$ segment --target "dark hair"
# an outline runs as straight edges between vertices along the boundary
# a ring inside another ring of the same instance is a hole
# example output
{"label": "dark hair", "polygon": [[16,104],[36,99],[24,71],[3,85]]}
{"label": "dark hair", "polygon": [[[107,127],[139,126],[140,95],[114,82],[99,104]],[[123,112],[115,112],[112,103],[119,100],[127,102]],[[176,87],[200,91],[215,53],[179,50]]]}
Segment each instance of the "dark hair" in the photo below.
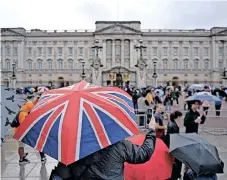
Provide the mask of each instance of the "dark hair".
{"label": "dark hair", "polygon": [[170,118],[171,121],[174,121],[177,117],[181,117],[182,115],[183,114],[179,111],[174,111],[176,112],[171,113]]}

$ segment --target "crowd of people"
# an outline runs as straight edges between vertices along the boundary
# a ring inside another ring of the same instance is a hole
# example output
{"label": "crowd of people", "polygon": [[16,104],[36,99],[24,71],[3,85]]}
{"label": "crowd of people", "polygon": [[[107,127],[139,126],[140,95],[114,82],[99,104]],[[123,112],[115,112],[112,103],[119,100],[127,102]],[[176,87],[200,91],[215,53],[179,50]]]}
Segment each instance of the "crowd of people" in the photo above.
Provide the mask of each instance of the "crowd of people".
{"label": "crowd of people", "polygon": [[[165,144],[169,147],[170,143],[170,134],[180,133],[180,129],[177,122],[181,121],[183,113],[179,111],[172,111],[172,107],[174,104],[178,105],[180,96],[184,95],[185,99],[199,92],[200,91],[194,91],[186,88],[183,94],[179,86],[176,88],[171,86],[152,88],[140,88],[142,89],[134,88],[132,89],[126,86],[125,90],[131,95],[136,114],[141,115],[140,117],[139,125],[143,125],[145,115],[147,120],[146,124],[150,130],[147,134],[142,146],[136,145],[126,140],[122,141],[95,153],[83,159],[78,161],[67,167],[60,163],[58,165],[57,169],[67,169],[72,175],[76,179],[123,179],[124,162],[133,163],[131,164],[143,163],[149,160],[151,157],[155,147],[155,139],[158,138],[162,139]],[[198,133],[199,125],[205,123],[206,118],[210,105],[210,101],[199,101],[195,101],[185,102],[184,110],[188,110],[184,118],[185,133]],[[24,121],[26,116],[30,113],[40,97],[39,95],[34,97],[23,105],[18,113],[18,120],[20,124]],[[182,176],[182,164],[179,160],[175,158],[173,166],[172,175],[169,180],[179,180]],[[185,166],[183,177],[184,180],[202,179],[205,176],[200,176],[194,173],[189,167]],[[30,162],[27,158],[28,154],[24,152],[24,144],[20,142],[19,143],[18,153],[20,158],[19,161],[20,164],[25,164]],[[220,115],[221,104],[219,103],[215,103],[216,115]],[[208,180],[210,178],[217,179],[216,174],[206,174],[205,178]],[[41,162],[46,163],[46,156],[40,151]],[[224,98],[218,92],[215,95],[222,100]],[[204,111],[201,115],[199,111],[201,105]],[[209,87],[205,87],[204,91],[210,91]],[[146,112],[151,109],[153,113],[148,113]],[[170,113],[169,117],[165,112]],[[14,131],[17,132],[17,126]],[[112,154],[116,155],[113,158]],[[166,124],[163,122],[167,120]]]}

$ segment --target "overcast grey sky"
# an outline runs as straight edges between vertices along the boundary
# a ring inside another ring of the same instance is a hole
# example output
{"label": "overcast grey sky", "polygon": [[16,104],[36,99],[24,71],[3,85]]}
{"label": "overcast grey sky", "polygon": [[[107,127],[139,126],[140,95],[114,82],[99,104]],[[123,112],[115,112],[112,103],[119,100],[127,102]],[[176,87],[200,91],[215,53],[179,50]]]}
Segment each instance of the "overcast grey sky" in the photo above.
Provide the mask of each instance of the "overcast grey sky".
{"label": "overcast grey sky", "polygon": [[0,7],[0,27],[23,27],[27,29],[40,28],[38,29],[56,30],[54,29],[62,30],[66,29],[70,30],[77,29],[95,29],[95,21],[104,20],[102,21],[131,20],[138,20],[142,22],[141,27],[144,29],[156,29],[165,28],[190,29],[201,28],[210,29],[211,27],[218,26],[227,27],[227,1],[181,1],[159,0],[39,0],[35,1],[31,0],[1,0]]}

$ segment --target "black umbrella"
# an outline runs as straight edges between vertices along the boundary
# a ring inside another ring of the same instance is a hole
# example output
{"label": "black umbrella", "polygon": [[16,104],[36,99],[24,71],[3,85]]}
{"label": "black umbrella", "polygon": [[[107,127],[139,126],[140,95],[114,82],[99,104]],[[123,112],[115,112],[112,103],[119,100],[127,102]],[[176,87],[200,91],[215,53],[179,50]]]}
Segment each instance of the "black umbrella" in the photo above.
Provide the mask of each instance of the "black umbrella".
{"label": "black umbrella", "polygon": [[226,92],[218,88],[217,88],[215,89],[214,89],[212,94],[215,95],[216,95],[217,91],[218,92],[220,96],[227,97],[227,94],[225,93]]}
{"label": "black umbrella", "polygon": [[170,151],[169,149],[170,154],[189,167],[198,175],[202,175],[212,173],[223,173],[223,167],[224,165],[220,158],[216,147],[212,145],[200,137],[198,134],[194,133],[190,133],[188,134],[171,134],[170,137]]}

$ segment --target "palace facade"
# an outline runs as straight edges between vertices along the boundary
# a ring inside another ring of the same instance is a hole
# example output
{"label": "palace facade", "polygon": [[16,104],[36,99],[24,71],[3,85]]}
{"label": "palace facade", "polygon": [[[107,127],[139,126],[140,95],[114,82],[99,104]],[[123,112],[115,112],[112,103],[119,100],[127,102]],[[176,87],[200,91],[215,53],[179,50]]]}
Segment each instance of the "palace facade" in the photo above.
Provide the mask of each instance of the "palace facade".
{"label": "palace facade", "polygon": [[[33,29],[29,31],[23,28],[1,28],[1,79],[2,83],[9,86],[13,84],[18,87],[32,85],[46,85],[71,84],[79,81],[83,79],[98,85],[120,85],[127,81],[134,85],[141,86],[171,83],[188,84],[199,83],[219,85],[226,85],[222,77],[224,69],[227,65],[227,27],[214,27],[210,30],[200,29],[189,30],[163,29],[156,30],[152,29],[142,30],[140,21],[97,21],[95,30],[53,31],[49,31],[37,29]],[[16,75],[12,79],[12,73]]]}

